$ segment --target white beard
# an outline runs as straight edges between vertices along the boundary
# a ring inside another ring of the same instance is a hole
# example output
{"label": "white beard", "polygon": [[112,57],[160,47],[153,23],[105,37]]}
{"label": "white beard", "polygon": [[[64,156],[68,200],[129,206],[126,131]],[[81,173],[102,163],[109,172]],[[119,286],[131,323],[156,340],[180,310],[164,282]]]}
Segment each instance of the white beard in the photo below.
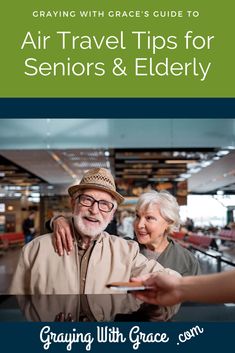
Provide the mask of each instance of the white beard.
{"label": "white beard", "polygon": [[104,231],[104,229],[108,226],[109,222],[110,221],[101,221],[99,218],[95,217],[100,221],[98,222],[90,225],[84,223],[84,218],[83,220],[84,215],[82,216],[78,214],[74,215],[73,213],[74,225],[76,230],[81,236],[94,238]]}

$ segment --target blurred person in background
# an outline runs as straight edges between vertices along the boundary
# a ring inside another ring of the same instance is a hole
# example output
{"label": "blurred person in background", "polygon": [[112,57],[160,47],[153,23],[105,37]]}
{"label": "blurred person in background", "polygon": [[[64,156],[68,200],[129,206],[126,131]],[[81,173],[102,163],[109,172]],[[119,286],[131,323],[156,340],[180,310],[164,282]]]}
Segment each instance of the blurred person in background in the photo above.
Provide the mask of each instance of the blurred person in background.
{"label": "blurred person in background", "polygon": [[194,222],[191,218],[187,217],[185,222],[185,226],[186,228],[189,232],[193,232],[194,228]]}
{"label": "blurred person in background", "polygon": [[118,233],[118,237],[119,236],[125,239],[134,239],[134,235],[133,226],[134,218],[131,213],[131,212],[127,210],[123,210],[120,217],[120,222],[117,229]]}
{"label": "blurred person in background", "polygon": [[23,221],[22,226],[23,231],[25,240],[25,244],[29,243],[33,239],[36,234],[35,227],[35,212],[31,211],[33,212],[30,212],[27,218]]}

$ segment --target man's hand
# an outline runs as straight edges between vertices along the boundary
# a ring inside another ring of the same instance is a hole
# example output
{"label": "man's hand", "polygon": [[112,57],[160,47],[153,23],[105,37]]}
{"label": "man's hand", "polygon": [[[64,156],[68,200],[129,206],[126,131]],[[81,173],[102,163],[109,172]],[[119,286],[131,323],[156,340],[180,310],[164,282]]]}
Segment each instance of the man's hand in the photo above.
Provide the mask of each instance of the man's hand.
{"label": "man's hand", "polygon": [[73,248],[73,239],[71,225],[69,221],[69,220],[64,217],[58,217],[60,218],[56,218],[53,222],[53,245],[55,249],[55,250],[60,256],[64,255],[64,251],[69,255],[71,251]]}
{"label": "man's hand", "polygon": [[54,321],[59,322],[74,322],[74,321],[72,317],[71,313],[68,313],[67,317],[66,314],[67,313],[59,312],[61,313],[57,314]]}
{"label": "man's hand", "polygon": [[150,276],[150,278],[146,279],[145,276],[131,279],[134,281],[142,281],[145,286],[150,288],[152,288],[142,292],[133,293],[137,298],[148,303],[152,304],[163,305],[167,306],[170,305],[174,305],[182,301],[181,284],[182,278],[173,276],[165,273],[155,273],[154,276]]}

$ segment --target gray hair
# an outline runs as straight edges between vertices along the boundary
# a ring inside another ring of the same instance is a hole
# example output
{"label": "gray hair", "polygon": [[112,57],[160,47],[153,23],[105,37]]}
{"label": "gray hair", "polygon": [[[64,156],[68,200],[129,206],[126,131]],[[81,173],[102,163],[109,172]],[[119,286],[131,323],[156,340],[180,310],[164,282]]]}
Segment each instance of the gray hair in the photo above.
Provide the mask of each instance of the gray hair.
{"label": "gray hair", "polygon": [[162,191],[158,192],[154,190],[150,191],[142,194],[139,198],[136,207],[137,211],[139,210],[148,208],[149,206],[156,205],[158,206],[160,214],[169,224],[168,231],[166,232],[171,233],[178,230],[180,225],[179,205],[178,204],[176,198],[167,191]]}

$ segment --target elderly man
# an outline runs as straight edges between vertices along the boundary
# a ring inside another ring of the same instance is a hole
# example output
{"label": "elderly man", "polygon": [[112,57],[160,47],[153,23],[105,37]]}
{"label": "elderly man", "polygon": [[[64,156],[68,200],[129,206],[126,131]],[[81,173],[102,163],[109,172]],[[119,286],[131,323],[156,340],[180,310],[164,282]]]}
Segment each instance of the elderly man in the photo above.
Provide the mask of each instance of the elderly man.
{"label": "elderly man", "polygon": [[76,240],[76,245],[69,256],[60,257],[54,250],[52,242],[52,234],[46,234],[35,239],[23,248],[10,289],[10,294],[74,294],[83,293],[88,294],[111,293],[106,284],[115,281],[129,281],[131,277],[134,277],[157,271],[171,272],[177,275],[174,271],[165,269],[153,259],[149,261],[139,252],[137,243],[107,234],[104,230],[112,219],[117,207],[124,199],[116,190],[113,178],[109,171],[103,168],[97,168],[85,173],[80,183],[69,188],[68,192],[71,197],[73,216],[73,235]]}

